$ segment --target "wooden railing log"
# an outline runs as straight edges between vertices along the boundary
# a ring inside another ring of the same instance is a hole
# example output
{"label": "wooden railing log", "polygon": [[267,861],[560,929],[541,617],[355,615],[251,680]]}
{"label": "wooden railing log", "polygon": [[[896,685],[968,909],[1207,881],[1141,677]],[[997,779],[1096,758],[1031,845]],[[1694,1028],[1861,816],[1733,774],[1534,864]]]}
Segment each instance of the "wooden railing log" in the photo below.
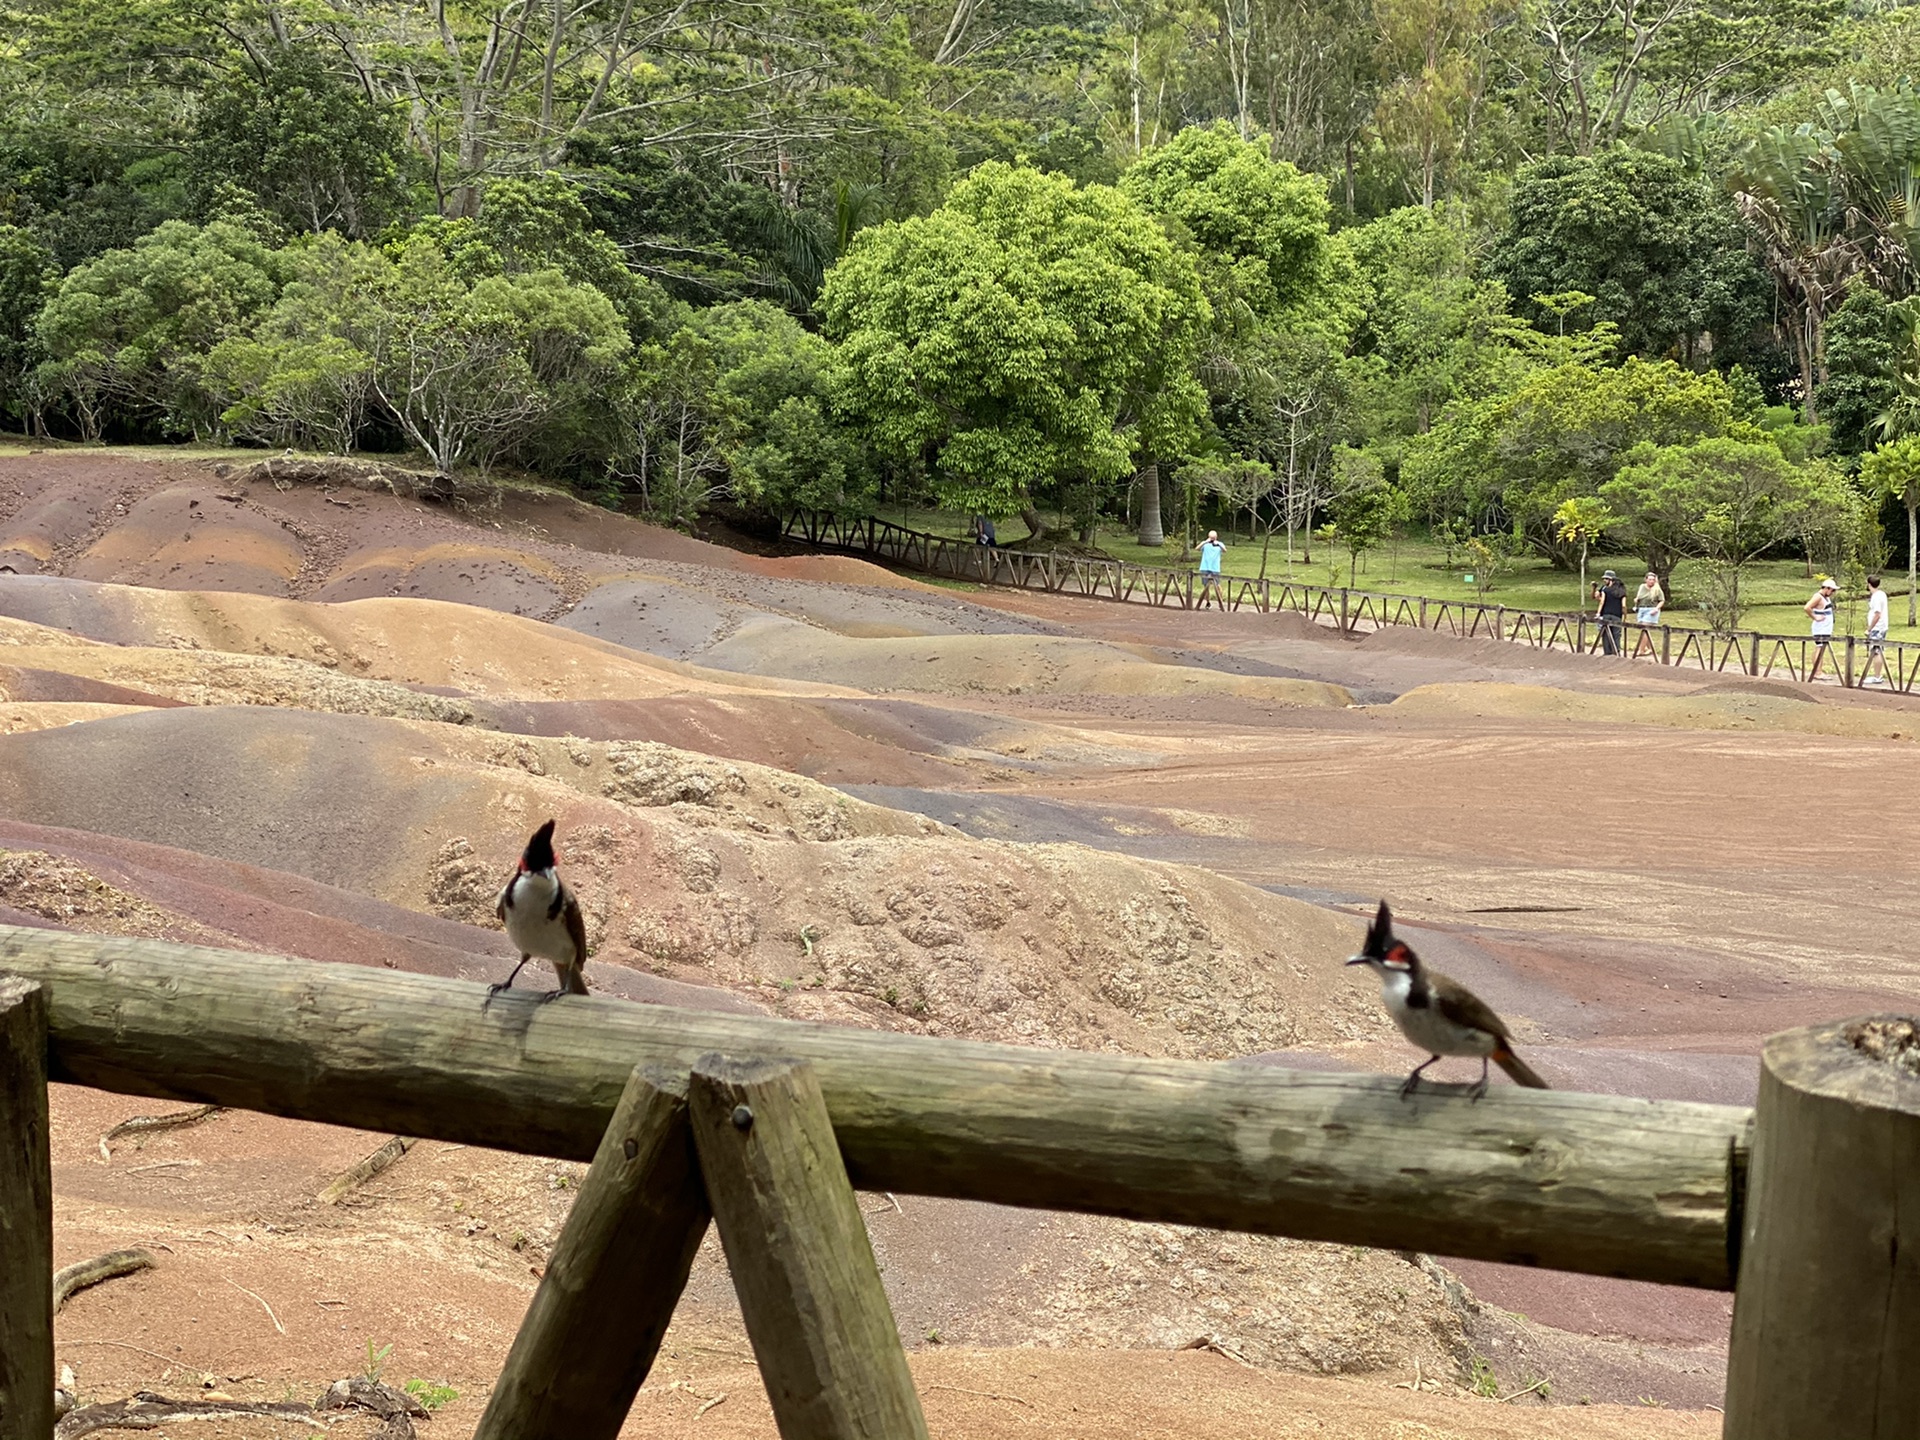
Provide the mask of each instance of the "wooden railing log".
{"label": "wooden railing log", "polygon": [[634,1070],[621,1096],[475,1434],[475,1440],[614,1440],[658,1352],[708,1224],[708,1208],[688,1120],[685,1076]]}
{"label": "wooden railing log", "polygon": [[726,1059],[710,1054],[695,1067],[688,1085],[692,1127],[707,1191],[750,1340],[782,1440],[927,1440],[926,1424],[859,1207],[836,1144],[835,1132],[811,1066],[802,1061]]}
{"label": "wooden railing log", "polygon": [[122,1093],[226,1105],[323,1122],[575,1159],[591,1158],[634,1064],[684,1070],[705,1053],[793,1055],[815,1064],[853,1182],[864,1187],[1432,1252],[1714,1288],[1731,1285],[1726,1226],[1752,1112],[1734,1107],[1499,1087],[1477,1105],[1445,1091],[1401,1101],[1396,1078],[1032,1049],[642,1005],[604,997],[499,997],[483,1011],[483,989],[471,982],[134,939],[0,926],[0,967],[47,984],[53,1077]]}
{"label": "wooden railing log", "polygon": [[1804,1440],[1808,1437],[1911,1437],[1920,1432],[1920,1226],[1920,1083],[1914,1071],[1919,1043],[1913,1019],[1892,1015],[1819,1025],[1775,1035],[1765,1042],[1746,1227],[1729,1353],[1725,1440]]}
{"label": "wooden railing log", "polygon": [[46,992],[41,985],[0,974],[0,1436],[7,1440],[44,1440],[53,1432],[55,1379],[53,1331],[52,1202],[47,1074],[48,1034]]}

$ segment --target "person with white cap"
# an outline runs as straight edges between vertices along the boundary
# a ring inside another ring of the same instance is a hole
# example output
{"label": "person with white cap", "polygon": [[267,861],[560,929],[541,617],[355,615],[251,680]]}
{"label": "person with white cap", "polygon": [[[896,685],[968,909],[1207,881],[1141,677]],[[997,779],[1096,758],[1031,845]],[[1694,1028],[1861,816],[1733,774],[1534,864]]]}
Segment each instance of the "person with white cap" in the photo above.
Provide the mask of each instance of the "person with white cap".
{"label": "person with white cap", "polygon": [[1604,571],[1600,585],[1593,592],[1600,602],[1596,614],[1603,653],[1609,656],[1621,655],[1626,589],[1613,569]]}
{"label": "person with white cap", "polygon": [[1661,624],[1661,615],[1666,603],[1666,596],[1656,571],[1649,570],[1635,595],[1636,620],[1639,627],[1633,659],[1655,649],[1648,629]]}
{"label": "person with white cap", "polygon": [[1826,656],[1833,633],[1836,605],[1837,583],[1830,577],[1821,580],[1817,590],[1803,608],[1811,619],[1811,635],[1815,648],[1814,659],[1806,677],[1809,682],[1815,679]]}

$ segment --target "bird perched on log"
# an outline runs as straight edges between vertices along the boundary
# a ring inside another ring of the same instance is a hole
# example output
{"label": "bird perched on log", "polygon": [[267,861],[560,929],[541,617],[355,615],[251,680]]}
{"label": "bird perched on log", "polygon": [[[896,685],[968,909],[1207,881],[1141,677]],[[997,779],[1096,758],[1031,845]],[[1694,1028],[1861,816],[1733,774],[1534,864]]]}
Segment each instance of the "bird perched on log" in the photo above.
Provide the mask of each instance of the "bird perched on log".
{"label": "bird perched on log", "polygon": [[551,999],[563,994],[589,994],[583,975],[587,949],[583,915],[575,895],[556,873],[556,858],[552,843],[555,822],[550,819],[530,837],[515,871],[498,897],[495,914],[505,923],[507,935],[522,956],[507,980],[489,987],[489,997],[511,987],[521,968],[535,955],[551,963],[561,984],[545,998]]}
{"label": "bird perched on log", "polygon": [[1381,980],[1383,1002],[1404,1037],[1431,1056],[1410,1073],[1401,1090],[1403,1099],[1412,1094],[1424,1069],[1444,1056],[1481,1058],[1482,1075],[1470,1093],[1476,1102],[1488,1089],[1487,1061],[1497,1064],[1521,1087],[1548,1089],[1547,1083],[1511,1051],[1509,1030],[1497,1014],[1463,985],[1425,967],[1415,952],[1393,934],[1391,913],[1384,899],[1367,933],[1362,951],[1345,963],[1370,967]]}

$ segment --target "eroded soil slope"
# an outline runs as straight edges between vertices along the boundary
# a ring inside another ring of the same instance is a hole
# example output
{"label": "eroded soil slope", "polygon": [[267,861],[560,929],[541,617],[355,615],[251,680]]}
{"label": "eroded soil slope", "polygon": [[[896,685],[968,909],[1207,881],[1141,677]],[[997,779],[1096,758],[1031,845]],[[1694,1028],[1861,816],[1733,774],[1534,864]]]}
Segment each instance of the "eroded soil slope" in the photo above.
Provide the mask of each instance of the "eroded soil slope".
{"label": "eroded soil slope", "polygon": [[[492,980],[512,963],[490,903],[528,830],[551,815],[588,914],[595,988],[639,1002],[726,1008],[1039,1045],[1396,1070],[1411,1062],[1346,958],[1370,903],[1388,893],[1429,955],[1493,1002],[1556,1084],[1735,1101],[1751,1094],[1753,1050],[1767,1029],[1877,1005],[1906,986],[1914,820],[1890,804],[1920,728],[1909,702],[1618,666],[1389,631],[1357,643],[1288,617],[1200,615],[921,585],[848,558],[744,556],[536,491],[477,496],[451,510],[360,487],[282,486],[197,462],[67,452],[0,459],[0,921],[170,938]],[[869,1223],[934,1426],[943,1434],[1708,1435],[1716,1417],[1656,1413],[1718,1400],[1726,1297],[915,1198],[870,1196]],[[203,1385],[269,1399],[353,1372],[390,1341],[394,1372],[459,1389],[430,1433],[467,1433],[565,1215],[578,1170],[427,1142],[338,1207],[314,1202],[326,1179],[385,1139],[235,1113],[101,1156],[98,1137],[142,1103],[63,1089],[57,1097],[60,1259],[140,1242],[161,1265],[80,1297],[60,1319],[62,1352],[90,1398]],[[710,1238],[664,1361],[627,1432],[770,1435],[719,1255]],[[1877,884],[1848,887],[1834,836],[1878,838]]]}

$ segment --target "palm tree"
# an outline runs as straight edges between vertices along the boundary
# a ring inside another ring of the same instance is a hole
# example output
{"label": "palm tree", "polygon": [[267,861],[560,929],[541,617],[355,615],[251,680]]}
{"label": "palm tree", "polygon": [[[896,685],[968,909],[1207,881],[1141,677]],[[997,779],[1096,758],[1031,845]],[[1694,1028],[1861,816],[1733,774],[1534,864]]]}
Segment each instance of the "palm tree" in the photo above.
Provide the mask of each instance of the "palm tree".
{"label": "palm tree", "polygon": [[1786,330],[1800,369],[1804,418],[1815,421],[1815,388],[1824,375],[1824,327],[1829,311],[1843,300],[1847,282],[1862,269],[1862,255],[1849,232],[1848,217],[1831,136],[1804,124],[1764,130],[1749,143],[1729,181],[1735,204],[1756,238],[1760,260],[1771,276],[1784,309],[1793,317]]}

